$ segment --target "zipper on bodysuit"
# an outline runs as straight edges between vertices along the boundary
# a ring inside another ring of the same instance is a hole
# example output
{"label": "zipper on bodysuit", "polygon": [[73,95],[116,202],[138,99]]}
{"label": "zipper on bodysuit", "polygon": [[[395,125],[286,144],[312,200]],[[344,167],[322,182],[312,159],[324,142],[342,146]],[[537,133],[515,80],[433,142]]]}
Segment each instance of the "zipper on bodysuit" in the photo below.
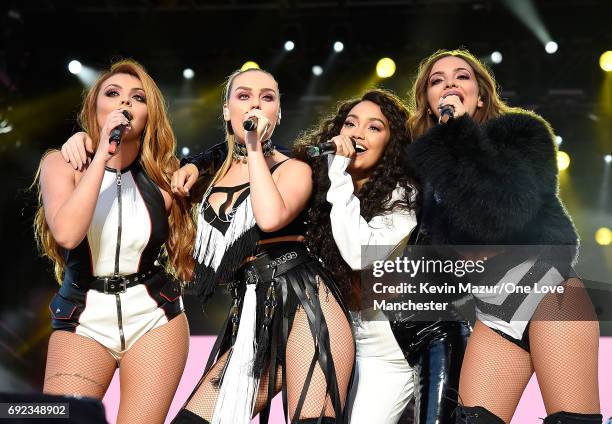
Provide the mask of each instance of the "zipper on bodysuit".
{"label": "zipper on bodysuit", "polygon": [[[122,208],[121,185],[121,171],[117,169],[116,185],[117,189],[118,209],[118,222],[117,239],[115,259],[114,277],[119,277],[119,260],[121,243],[122,223]],[[121,351],[125,350],[125,340],[122,319],[122,313],[120,293],[115,293],[116,300],[118,323],[119,332],[121,344]]]}

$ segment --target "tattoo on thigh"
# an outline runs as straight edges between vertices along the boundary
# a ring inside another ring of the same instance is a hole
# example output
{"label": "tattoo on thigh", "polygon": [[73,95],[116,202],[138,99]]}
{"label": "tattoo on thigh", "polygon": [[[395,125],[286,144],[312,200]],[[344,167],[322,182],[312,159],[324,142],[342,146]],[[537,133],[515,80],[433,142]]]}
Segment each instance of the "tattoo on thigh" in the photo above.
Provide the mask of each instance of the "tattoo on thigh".
{"label": "tattoo on thigh", "polygon": [[46,378],[45,381],[47,381],[53,378],[66,377],[64,376],[74,377],[91,383],[103,389],[104,389],[104,386],[93,379],[82,375],[78,373],[62,373],[58,372]]}

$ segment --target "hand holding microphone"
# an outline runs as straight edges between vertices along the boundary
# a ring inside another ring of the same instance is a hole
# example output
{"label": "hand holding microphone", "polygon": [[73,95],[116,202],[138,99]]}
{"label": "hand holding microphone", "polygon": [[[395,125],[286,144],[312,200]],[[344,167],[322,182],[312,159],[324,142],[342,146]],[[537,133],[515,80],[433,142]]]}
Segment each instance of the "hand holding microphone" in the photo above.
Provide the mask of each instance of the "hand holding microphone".
{"label": "hand holding microphone", "polygon": [[256,129],[257,128],[258,120],[257,116],[252,116],[243,122],[243,127],[245,131],[252,131]]}
{"label": "hand holding microphone", "polygon": [[330,140],[307,148],[305,153],[312,158],[332,154],[336,154],[352,158],[356,152],[356,143],[353,138],[343,135],[338,135]]}
{"label": "hand holding microphone", "polygon": [[253,108],[247,113],[243,122],[243,128],[245,131],[245,142],[248,148],[251,143],[252,149],[256,150],[260,148],[253,143],[260,144],[271,136],[271,132],[269,130],[271,126],[271,122],[261,110],[257,108]]}
{"label": "hand holding microphone", "polygon": [[130,112],[126,110],[122,110],[121,112],[124,117],[128,120],[127,124],[124,123],[120,124],[113,128],[110,134],[108,151],[111,155],[115,154],[119,145],[121,141],[122,136],[126,127],[127,127],[131,124],[129,123],[133,118]]}
{"label": "hand holding microphone", "polygon": [[454,93],[450,93],[440,98],[440,101],[438,109],[440,111],[439,120],[439,124],[445,124],[452,119],[461,117],[465,112],[465,107],[463,104],[459,95]]}

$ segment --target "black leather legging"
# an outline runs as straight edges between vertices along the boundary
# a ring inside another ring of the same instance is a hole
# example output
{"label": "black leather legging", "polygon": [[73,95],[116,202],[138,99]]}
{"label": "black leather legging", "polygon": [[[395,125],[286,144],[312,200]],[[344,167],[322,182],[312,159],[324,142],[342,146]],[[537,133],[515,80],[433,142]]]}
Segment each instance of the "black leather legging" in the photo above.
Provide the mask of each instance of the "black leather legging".
{"label": "black leather legging", "polygon": [[470,331],[470,327],[466,322],[444,321],[391,321],[391,327],[396,339],[408,362],[415,370],[415,424],[441,424],[454,423],[454,412],[457,405],[459,377],[465,349]]}

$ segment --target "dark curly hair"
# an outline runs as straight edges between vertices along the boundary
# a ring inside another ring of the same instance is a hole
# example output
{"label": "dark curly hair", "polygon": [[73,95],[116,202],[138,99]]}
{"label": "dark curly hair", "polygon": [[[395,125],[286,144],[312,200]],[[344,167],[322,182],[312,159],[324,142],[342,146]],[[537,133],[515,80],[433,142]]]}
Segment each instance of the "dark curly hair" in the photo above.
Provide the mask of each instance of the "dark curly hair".
{"label": "dark curly hair", "polygon": [[[376,216],[398,208],[415,209],[418,201],[413,194],[416,185],[415,180],[408,172],[404,158],[404,150],[407,144],[411,142],[411,132],[408,123],[410,115],[408,110],[399,98],[391,92],[380,89],[373,89],[368,91],[359,98],[340,102],[335,113],[322,121],[319,125],[303,133],[296,142],[293,148],[293,156],[310,164],[312,168],[313,192],[308,210],[308,219],[306,235],[306,243],[312,253],[320,257],[335,279],[346,300],[354,299],[358,288],[352,284],[353,272],[341,256],[332,235],[330,217],[331,206],[325,198],[330,185],[326,160],[308,158],[305,151],[308,147],[326,141],[339,134],[350,110],[362,101],[370,101],[378,105],[389,122],[390,128],[390,140],[381,159],[375,167],[367,181],[355,195],[360,199],[361,215],[367,222]],[[406,195],[390,204],[391,196],[398,184],[404,189]]]}

